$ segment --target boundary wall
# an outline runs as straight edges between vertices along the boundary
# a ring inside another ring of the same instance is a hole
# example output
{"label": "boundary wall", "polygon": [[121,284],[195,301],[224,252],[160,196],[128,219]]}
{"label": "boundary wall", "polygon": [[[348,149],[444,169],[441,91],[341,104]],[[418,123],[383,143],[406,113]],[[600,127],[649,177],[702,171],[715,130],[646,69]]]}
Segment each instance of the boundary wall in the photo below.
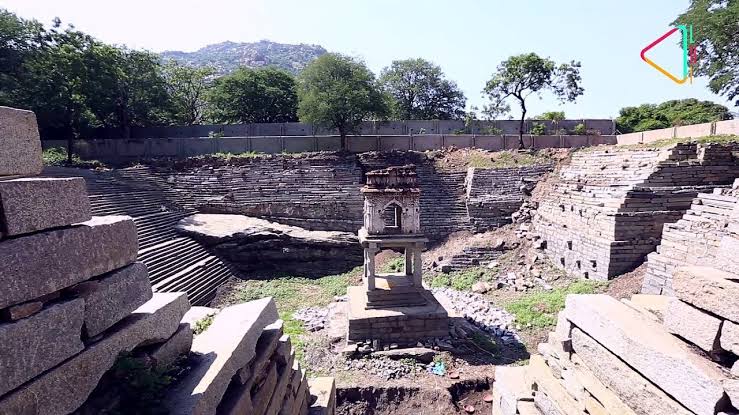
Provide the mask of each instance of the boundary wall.
{"label": "boundary wall", "polygon": [[[296,153],[322,151],[341,151],[340,136],[310,136],[266,137],[171,138],[77,140],[74,144],[74,152],[84,159],[96,159],[114,162],[143,158],[162,157],[175,157],[179,158],[218,153],[235,153],[254,152],[270,154],[283,153]],[[357,153],[373,151],[406,150],[423,151],[440,149],[452,146],[463,148],[473,147],[493,151],[518,148],[518,135],[388,135],[386,136],[347,136],[347,145],[350,152]],[[605,144],[616,144],[616,136],[578,135],[544,135],[540,136],[524,136],[525,148],[569,148],[584,147]],[[66,147],[67,140],[45,140],[41,142],[45,149],[57,147]]]}
{"label": "boundary wall", "polygon": [[[173,138],[208,137],[210,133],[218,133],[224,136],[289,136],[338,135],[338,131],[322,128],[308,123],[289,122],[281,123],[219,124],[208,125],[132,127],[130,131],[130,138]],[[359,126],[359,135],[452,134],[465,128],[465,122],[461,120],[404,120],[400,121],[366,121]],[[571,131],[579,124],[585,124],[586,130],[595,131],[602,135],[615,134],[615,122],[610,119],[574,119],[561,121],[539,120],[525,120],[524,132],[528,133],[535,124],[544,124],[546,134],[556,134],[559,130]],[[476,120],[467,128],[471,134],[490,134],[491,129],[499,130],[499,134],[518,134],[520,120]],[[92,138],[103,139],[103,138],[116,139],[125,137],[120,129],[100,129],[93,130]]]}
{"label": "boundary wall", "polygon": [[723,135],[739,135],[739,119],[722,121],[666,128],[626,134],[616,135],[617,145],[625,145],[647,143],[654,142],[660,140],[678,138],[686,138]]}

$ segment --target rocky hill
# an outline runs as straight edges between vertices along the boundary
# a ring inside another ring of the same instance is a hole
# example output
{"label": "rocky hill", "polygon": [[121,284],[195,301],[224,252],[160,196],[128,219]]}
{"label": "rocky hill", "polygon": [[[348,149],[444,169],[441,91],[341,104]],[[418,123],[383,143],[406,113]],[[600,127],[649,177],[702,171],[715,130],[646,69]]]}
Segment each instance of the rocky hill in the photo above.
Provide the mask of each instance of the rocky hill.
{"label": "rocky hill", "polygon": [[300,45],[284,44],[263,40],[255,43],[238,43],[229,41],[206,46],[194,52],[168,51],[163,52],[159,55],[165,60],[172,59],[194,66],[210,66],[215,68],[218,75],[226,74],[241,66],[250,67],[277,66],[295,74],[302,70],[312,60],[326,53],[326,49],[318,45],[298,44]]}

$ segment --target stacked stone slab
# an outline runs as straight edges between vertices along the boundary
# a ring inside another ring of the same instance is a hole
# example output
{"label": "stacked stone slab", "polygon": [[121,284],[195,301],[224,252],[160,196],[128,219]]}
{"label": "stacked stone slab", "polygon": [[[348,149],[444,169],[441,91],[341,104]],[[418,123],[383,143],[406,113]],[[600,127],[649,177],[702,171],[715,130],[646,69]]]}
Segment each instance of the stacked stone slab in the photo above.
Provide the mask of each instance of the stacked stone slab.
{"label": "stacked stone slab", "polygon": [[648,255],[647,267],[641,291],[646,294],[656,294],[673,295],[671,280],[673,272],[680,267],[693,265],[706,266],[714,266],[720,261],[722,269],[727,268],[737,273],[736,256],[739,251],[739,238],[737,234],[739,219],[739,179],[731,189],[716,189],[711,193],[701,193],[694,200],[690,208],[680,220],[674,223],[665,225],[660,243],[656,251]]}
{"label": "stacked stone slab", "polygon": [[67,414],[80,407],[121,354],[145,345],[157,350],[165,345],[176,333],[189,304],[184,294],[152,294],[146,267],[135,261],[138,247],[135,226],[130,218],[122,216],[91,217],[84,181],[79,178],[58,179],[27,177],[41,173],[41,148],[34,113],[0,107],[0,205],[0,317],[0,414]]}
{"label": "stacked stone slab", "polygon": [[605,280],[635,268],[659,243],[664,224],[676,222],[690,206],[693,199],[699,192],[730,184],[739,173],[739,165],[731,153],[736,145],[700,144],[689,143],[658,150],[618,150],[582,151],[574,154],[570,164],[563,167],[540,202],[534,221],[534,229],[542,240],[545,251],[555,265],[577,276],[599,280]]}
{"label": "stacked stone slab", "polygon": [[[550,333],[548,341],[539,345],[540,355],[532,356],[529,366],[517,369],[525,373],[515,379],[496,376],[497,401],[507,403],[507,410],[494,410],[492,414],[650,414],[686,414],[709,415],[719,413],[736,413],[739,402],[739,371],[729,366],[736,358],[735,333],[739,286],[734,275],[708,268],[690,267],[677,271],[674,282],[677,298],[671,299],[667,306],[643,307],[644,301],[619,301],[607,295],[569,295],[554,332]],[[665,302],[651,301],[657,305]]]}
{"label": "stacked stone slab", "polygon": [[283,331],[283,322],[278,319],[277,310],[272,299],[267,298],[224,308],[217,314],[209,327],[194,339],[192,347],[192,370],[171,388],[165,403],[172,414],[196,414],[307,415],[312,405],[323,397],[324,411],[319,413],[332,414],[335,409],[335,399],[331,402],[330,397],[336,395],[332,378],[321,378],[312,381],[315,386],[310,388],[305,373],[297,360],[289,338]]}
{"label": "stacked stone slab", "polygon": [[511,215],[519,209],[542,176],[552,170],[552,165],[533,165],[524,167],[491,169],[469,168],[465,179],[466,189],[466,203],[472,226],[476,232],[480,232],[494,229],[512,222]]}

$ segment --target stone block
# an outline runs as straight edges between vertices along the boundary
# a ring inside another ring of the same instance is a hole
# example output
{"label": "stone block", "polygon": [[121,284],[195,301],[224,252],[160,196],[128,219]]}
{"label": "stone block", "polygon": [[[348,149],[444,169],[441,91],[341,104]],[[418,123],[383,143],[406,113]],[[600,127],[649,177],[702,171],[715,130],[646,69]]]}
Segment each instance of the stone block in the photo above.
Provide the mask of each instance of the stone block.
{"label": "stone block", "polygon": [[563,414],[579,414],[584,412],[584,402],[579,402],[571,396],[563,386],[552,374],[543,358],[537,354],[530,357],[530,363],[527,370],[527,374],[532,383],[536,385],[537,395],[543,391]]}
{"label": "stone block", "polygon": [[636,294],[631,297],[631,302],[636,305],[641,307],[651,312],[663,315],[665,310],[666,309],[670,299],[670,297],[665,296],[661,295],[647,294]]}
{"label": "stone block", "polygon": [[493,391],[493,406],[498,408],[501,415],[515,415],[517,410],[517,402],[523,400],[531,401],[533,397],[531,390],[531,384],[527,382],[527,373],[528,367],[524,366],[496,366],[494,376]]}
{"label": "stone block", "polygon": [[569,295],[566,300],[566,316],[576,326],[670,395],[675,397],[686,407],[699,415],[713,415],[715,410],[721,403],[723,395],[721,383],[725,376],[721,370],[693,352],[684,344],[664,330],[661,325],[646,318],[641,314],[610,296],[600,295]]}
{"label": "stone block", "polygon": [[130,351],[138,346],[166,340],[177,330],[180,320],[190,306],[185,293],[157,293],[151,300],[136,310],[103,339],[90,345],[82,352],[0,399],[0,414],[48,415],[60,415],[72,413],[85,402],[102,377],[114,364],[120,353]]}
{"label": "stone block", "polygon": [[734,407],[739,407],[739,379],[730,379],[725,381],[723,385],[726,392],[731,402]]}
{"label": "stone block", "polygon": [[35,114],[30,111],[0,106],[0,155],[0,176],[18,175],[23,176],[32,176],[41,174],[43,168],[41,143]]}
{"label": "stone block", "polygon": [[739,325],[729,321],[724,321],[721,330],[719,341],[721,349],[729,351],[736,355],[739,355]]}
{"label": "stone block", "polygon": [[638,415],[688,415],[692,413],[630,367],[619,358],[579,329],[575,328],[572,333],[573,349],[577,356],[599,381],[618,396],[620,400]]}
{"label": "stone block", "polygon": [[571,367],[577,379],[589,393],[597,399],[609,413],[613,414],[628,415],[635,415],[635,412],[625,405],[616,394],[593,375],[577,356],[576,354],[573,360],[575,365]]}
{"label": "stone block", "polygon": [[0,242],[0,284],[3,288],[0,292],[0,309],[46,295],[132,263],[136,257],[138,249],[136,229],[132,220],[125,216],[95,217],[91,220],[72,227],[28,235]]}
{"label": "stone block", "polygon": [[94,337],[107,329],[128,315],[152,297],[152,291],[146,265],[140,261],[105,275],[99,279],[85,282],[70,289],[85,300],[85,329],[87,336]]}
{"label": "stone block", "polygon": [[84,179],[80,178],[29,178],[4,181],[0,181],[0,232],[6,236],[14,236],[91,220],[90,206]]}
{"label": "stone block", "polygon": [[308,379],[308,386],[311,396],[315,397],[314,401],[310,406],[309,411],[310,415],[333,415],[336,404],[336,391],[334,378],[330,377],[320,377],[316,378]]}
{"label": "stone block", "polygon": [[671,333],[675,334],[699,347],[705,351],[710,353],[719,351],[719,336],[721,329],[721,320],[702,311],[697,309],[686,303],[676,298],[672,298],[665,312],[664,319],[664,326]]}
{"label": "stone block", "polygon": [[193,332],[191,326],[185,323],[181,323],[176,331],[168,340],[161,344],[154,347],[148,354],[153,360],[156,367],[161,368],[165,368],[176,362],[179,357],[189,354],[193,339]]}
{"label": "stone block", "polygon": [[84,310],[84,300],[76,299],[62,303],[53,305],[30,317],[12,323],[0,324],[0,379],[0,396],[56,365],[62,361],[80,352],[84,347],[81,338],[81,333]]}
{"label": "stone block", "polygon": [[739,285],[736,281],[736,276],[713,268],[705,267],[686,267],[678,269],[674,274],[672,283],[675,294],[680,299],[697,307],[733,321],[739,323],[739,304],[736,300],[739,296]]}
{"label": "stone block", "polygon": [[194,328],[197,322],[207,317],[217,314],[218,309],[214,308],[199,306],[193,306],[185,315],[183,318],[182,323],[186,323]]}
{"label": "stone block", "polygon": [[218,313],[210,327],[193,341],[192,352],[199,354],[198,362],[189,374],[176,385],[164,402],[173,414],[214,414],[218,405],[221,401],[232,378],[240,368],[244,367],[254,358],[256,343],[264,328],[278,319],[276,307],[271,297],[228,307]]}
{"label": "stone block", "polygon": [[30,316],[40,311],[43,307],[43,302],[39,301],[32,301],[12,306],[7,308],[2,311],[2,317],[7,320],[16,321]]}

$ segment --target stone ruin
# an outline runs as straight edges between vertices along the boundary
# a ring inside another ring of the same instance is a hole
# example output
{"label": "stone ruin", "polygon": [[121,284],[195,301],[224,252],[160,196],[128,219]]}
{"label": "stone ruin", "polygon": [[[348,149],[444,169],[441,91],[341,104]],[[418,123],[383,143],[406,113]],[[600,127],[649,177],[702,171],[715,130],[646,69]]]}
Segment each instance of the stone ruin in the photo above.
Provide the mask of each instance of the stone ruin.
{"label": "stone ruin", "polygon": [[541,247],[554,265],[572,274],[587,279],[606,280],[636,268],[659,243],[664,224],[678,221],[699,192],[731,184],[739,174],[739,163],[732,153],[737,145],[703,144],[688,143],[661,150],[588,150],[575,153],[569,165],[563,166],[555,177],[538,207],[533,223]]}
{"label": "stone ruin", "polygon": [[274,302],[268,298],[225,308],[213,317],[211,325],[193,338],[194,313],[185,293],[153,293],[146,266],[137,261],[138,244],[135,223],[127,216],[92,216],[84,179],[35,177],[42,172],[41,147],[34,113],[0,106],[0,282],[4,288],[0,292],[0,410],[2,414],[39,414],[98,413],[115,409],[118,382],[111,371],[121,359],[133,359],[153,371],[165,371],[184,362],[189,367],[165,390],[162,409],[174,414],[332,414],[335,407],[335,387],[332,378],[306,379],[306,373],[295,359],[288,335],[284,335]]}
{"label": "stone ruin", "polygon": [[[448,335],[448,314],[430,292],[423,287],[421,254],[427,241],[420,229],[420,191],[414,165],[370,171],[366,175],[368,183],[360,190],[364,196],[364,225],[359,231],[359,240],[364,250],[364,287],[349,287],[348,338],[349,342],[378,341],[386,343],[405,343],[414,345],[420,340]],[[404,270],[400,273],[380,273],[376,272],[375,257],[383,249],[393,249],[402,250],[404,255]]]}

